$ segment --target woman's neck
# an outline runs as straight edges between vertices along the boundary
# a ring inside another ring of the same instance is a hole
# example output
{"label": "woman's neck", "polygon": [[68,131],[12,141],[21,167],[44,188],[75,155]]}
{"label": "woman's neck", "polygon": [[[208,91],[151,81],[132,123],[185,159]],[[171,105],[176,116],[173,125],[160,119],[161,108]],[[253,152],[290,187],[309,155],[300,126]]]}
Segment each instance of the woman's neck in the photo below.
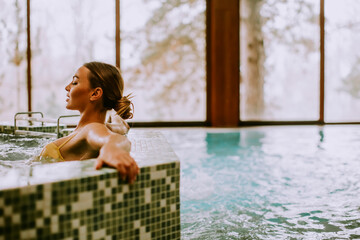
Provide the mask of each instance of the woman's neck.
{"label": "woman's neck", "polygon": [[75,130],[79,129],[90,123],[95,123],[93,122],[99,123],[103,123],[105,122],[106,114],[107,110],[97,111],[91,110],[93,111],[86,111],[86,110],[80,113],[80,119],[78,124]]}

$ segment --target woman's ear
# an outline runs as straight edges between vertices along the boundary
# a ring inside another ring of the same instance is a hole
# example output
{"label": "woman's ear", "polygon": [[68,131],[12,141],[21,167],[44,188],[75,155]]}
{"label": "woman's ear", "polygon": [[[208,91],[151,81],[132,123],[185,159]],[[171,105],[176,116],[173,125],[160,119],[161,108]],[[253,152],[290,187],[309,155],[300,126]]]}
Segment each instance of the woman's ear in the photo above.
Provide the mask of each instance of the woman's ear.
{"label": "woman's ear", "polygon": [[103,91],[102,88],[98,87],[94,89],[93,89],[90,97],[90,101],[95,101],[101,99],[102,95],[103,95]]}

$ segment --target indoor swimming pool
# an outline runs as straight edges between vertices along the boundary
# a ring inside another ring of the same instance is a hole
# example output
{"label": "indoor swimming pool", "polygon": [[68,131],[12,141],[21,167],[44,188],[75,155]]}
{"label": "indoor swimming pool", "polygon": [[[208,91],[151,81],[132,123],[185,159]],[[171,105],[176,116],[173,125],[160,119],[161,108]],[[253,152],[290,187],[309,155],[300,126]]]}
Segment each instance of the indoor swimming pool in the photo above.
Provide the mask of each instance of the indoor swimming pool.
{"label": "indoor swimming pool", "polygon": [[356,126],[290,126],[288,127],[263,127],[226,130],[193,129],[164,131],[164,133],[180,159],[181,165],[181,229],[182,239],[360,239],[360,128]]}
{"label": "indoor swimming pool", "polygon": [[[347,125],[349,126],[281,126],[228,129],[194,128],[178,129],[132,129],[130,133],[141,133],[149,131],[159,131],[164,135],[180,160],[180,193],[181,239],[330,239],[356,239],[360,238],[360,127]],[[0,171],[6,172],[10,167],[13,158],[26,160],[50,139],[21,137],[11,138],[2,134],[0,156],[3,161]],[[31,150],[26,150],[20,155],[14,142],[21,146],[27,145]]]}

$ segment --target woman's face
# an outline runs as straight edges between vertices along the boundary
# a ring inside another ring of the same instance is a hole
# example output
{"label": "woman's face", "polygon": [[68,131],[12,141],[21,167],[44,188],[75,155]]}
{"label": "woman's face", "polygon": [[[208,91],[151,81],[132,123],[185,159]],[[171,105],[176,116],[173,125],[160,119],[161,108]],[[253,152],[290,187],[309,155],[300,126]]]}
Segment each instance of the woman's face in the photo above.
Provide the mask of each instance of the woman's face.
{"label": "woman's face", "polygon": [[67,97],[66,101],[67,103],[66,108],[72,110],[78,110],[82,112],[90,101],[90,97],[92,92],[91,90],[90,83],[88,79],[88,75],[89,71],[86,67],[82,66],[77,71],[73,77],[73,81],[64,88],[67,92]]}

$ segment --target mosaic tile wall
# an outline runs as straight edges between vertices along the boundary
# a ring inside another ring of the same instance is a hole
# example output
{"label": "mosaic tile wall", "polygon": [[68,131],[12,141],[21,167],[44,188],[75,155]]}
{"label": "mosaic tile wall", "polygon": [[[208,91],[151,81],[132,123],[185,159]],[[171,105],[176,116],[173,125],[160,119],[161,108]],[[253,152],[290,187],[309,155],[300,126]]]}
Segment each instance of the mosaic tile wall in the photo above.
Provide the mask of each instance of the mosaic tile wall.
{"label": "mosaic tile wall", "polygon": [[[179,193],[180,171],[180,165],[170,147],[158,133],[147,133],[130,135],[133,145],[132,154],[139,164],[141,171],[136,182],[132,186],[122,181],[114,169],[108,169],[86,173],[82,172],[81,177],[53,182],[48,182],[4,190],[0,191],[0,240],[15,239],[111,239],[180,239],[180,198]],[[62,172],[70,162],[41,165],[38,171],[33,170],[33,174],[44,175],[43,169]],[[82,165],[84,162],[74,162],[75,166]],[[32,183],[39,182],[35,177]]]}

